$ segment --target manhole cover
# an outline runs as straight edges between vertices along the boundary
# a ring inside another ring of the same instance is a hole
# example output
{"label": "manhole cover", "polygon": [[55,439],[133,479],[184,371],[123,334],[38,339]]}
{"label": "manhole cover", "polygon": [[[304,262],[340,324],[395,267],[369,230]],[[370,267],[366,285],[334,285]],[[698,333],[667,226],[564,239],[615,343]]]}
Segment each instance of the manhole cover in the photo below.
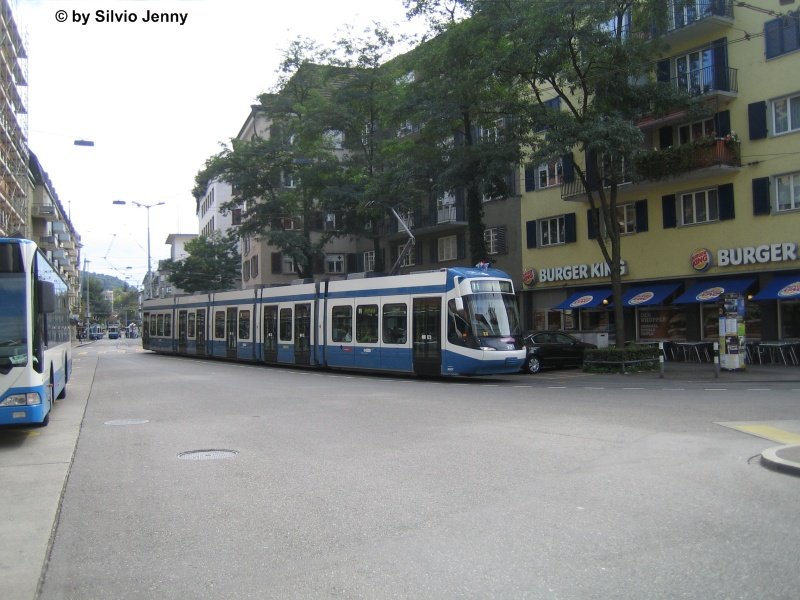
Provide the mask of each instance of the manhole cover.
{"label": "manhole cover", "polygon": [[195,450],[182,452],[178,454],[178,459],[189,460],[217,460],[231,458],[235,456],[238,452],[234,450],[220,449],[207,449],[203,450]]}
{"label": "manhole cover", "polygon": [[105,425],[114,426],[121,426],[132,425],[145,424],[149,422],[149,420],[141,419],[118,419],[104,422]]}

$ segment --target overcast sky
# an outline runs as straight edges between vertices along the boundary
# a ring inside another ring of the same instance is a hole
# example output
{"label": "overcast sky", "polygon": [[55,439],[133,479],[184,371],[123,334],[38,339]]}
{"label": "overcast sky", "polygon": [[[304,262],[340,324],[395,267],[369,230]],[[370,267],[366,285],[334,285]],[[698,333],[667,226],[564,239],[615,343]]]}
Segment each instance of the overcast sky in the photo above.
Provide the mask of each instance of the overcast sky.
{"label": "overcast sky", "polygon": [[[17,0],[15,17],[27,42],[29,147],[39,159],[81,237],[89,271],[114,275],[138,286],[147,270],[147,211],[130,203],[167,203],[149,210],[152,264],[170,255],[164,242],[170,233],[197,233],[198,227],[192,190],[196,173],[208,158],[238,132],[258,94],[272,89],[281,53],[299,34],[327,44],[346,23],[360,30],[376,21],[406,32],[413,28],[405,21],[402,0],[193,0],[173,1],[121,0]],[[185,22],[146,22],[148,12],[185,14]],[[76,138],[94,141],[94,147],[74,146]],[[127,201],[127,206],[112,205],[113,200]]]}

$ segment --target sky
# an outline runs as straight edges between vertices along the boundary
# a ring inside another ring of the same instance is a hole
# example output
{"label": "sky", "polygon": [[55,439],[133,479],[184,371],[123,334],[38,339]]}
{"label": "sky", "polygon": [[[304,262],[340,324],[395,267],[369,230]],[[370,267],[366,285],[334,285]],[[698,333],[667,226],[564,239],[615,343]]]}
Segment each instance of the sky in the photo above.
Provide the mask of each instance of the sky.
{"label": "sky", "polygon": [[[300,35],[327,46],[347,24],[359,32],[376,21],[398,32],[421,31],[421,24],[406,22],[401,0],[163,0],[12,0],[16,21],[26,41],[29,149],[36,155],[81,238],[87,271],[112,275],[139,287],[147,271],[148,221],[153,269],[159,259],[168,258],[170,249],[165,242],[170,233],[198,233],[195,200],[191,194],[195,176],[209,158],[238,133],[258,95],[273,89],[283,50]],[[151,22],[147,12],[182,14],[175,22]],[[74,145],[75,140],[92,140],[93,147]],[[150,209],[138,208],[132,202],[148,205],[165,202]]]}

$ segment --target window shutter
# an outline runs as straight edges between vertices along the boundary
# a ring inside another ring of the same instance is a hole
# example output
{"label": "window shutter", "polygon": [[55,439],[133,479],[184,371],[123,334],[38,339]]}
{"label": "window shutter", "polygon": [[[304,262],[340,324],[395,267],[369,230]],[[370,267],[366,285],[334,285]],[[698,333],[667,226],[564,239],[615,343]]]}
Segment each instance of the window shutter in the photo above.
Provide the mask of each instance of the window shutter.
{"label": "window shutter", "polygon": [[536,185],[536,176],[537,178],[536,166],[528,163],[525,167],[525,191],[528,192],[535,191]]}
{"label": "window shutter", "polygon": [[669,83],[670,79],[670,59],[665,59],[657,62],[657,81],[660,82]]}
{"label": "window shutter", "polygon": [[752,180],[753,206],[753,215],[767,215],[771,214],[770,183],[769,177],[763,177],[761,178],[756,178]]}
{"label": "window shutter", "polygon": [[273,252],[271,255],[271,270],[272,274],[278,274],[282,273],[282,257],[281,253]]}
{"label": "window shutter", "polygon": [[537,247],[537,224],[536,220],[526,221],[526,232],[527,248],[533,248]]}
{"label": "window shutter", "polygon": [[673,194],[662,197],[662,219],[663,223],[662,225],[664,229],[672,228],[676,228],[676,196]]}
{"label": "window shutter", "polygon": [[497,254],[505,254],[508,252],[507,247],[507,226],[501,226],[496,228],[497,234]]}
{"label": "window shutter", "polygon": [[593,151],[586,151],[586,175],[588,191],[597,191],[600,187],[599,175],[597,171],[597,154]]}
{"label": "window shutter", "polygon": [[730,118],[730,110],[727,110],[716,113],[714,116],[714,121],[716,136],[719,137],[723,137],[731,133]]}
{"label": "window shutter", "polygon": [[358,257],[359,255],[351,253],[346,254],[346,268],[348,273],[359,272],[358,265]]}
{"label": "window shutter", "polygon": [[774,58],[782,53],[782,45],[781,41],[782,33],[782,19],[777,19],[765,22],[764,26],[765,44],[765,55],[767,59]]}
{"label": "window shutter", "polygon": [[730,86],[728,74],[727,53],[727,38],[721,38],[713,42],[714,70],[714,89],[722,91],[730,91]]}
{"label": "window shutter", "polygon": [[720,221],[731,220],[735,219],[735,208],[733,184],[728,183],[718,187],[719,211],[719,215]]}
{"label": "window shutter", "polygon": [[570,183],[574,181],[573,155],[569,153],[562,156],[563,179],[565,183]]}
{"label": "window shutter", "polygon": [[565,221],[565,243],[573,243],[577,241],[576,222],[576,213],[569,213],[564,215]]}
{"label": "window shutter", "polygon": [[760,101],[748,105],[748,114],[749,136],[750,140],[762,139],[767,137],[767,108],[766,101]]}
{"label": "window shutter", "polygon": [[[439,242],[438,238],[430,240],[430,246],[429,250],[430,262],[434,264],[438,262],[438,250]],[[422,248],[421,247],[419,254],[421,258],[422,254]]]}
{"label": "window shutter", "polygon": [[635,207],[636,233],[648,232],[648,218],[647,199],[641,200],[635,202]]}
{"label": "window shutter", "polygon": [[673,130],[671,126],[664,126],[659,129],[659,140],[660,148],[664,149],[672,147],[673,143]]}
{"label": "window shutter", "polygon": [[457,247],[457,259],[462,260],[466,257],[466,247],[465,236],[462,234],[458,234],[456,239]]}
{"label": "window shutter", "polygon": [[598,235],[599,215],[599,209],[595,208],[596,209],[587,209],[587,233],[588,239],[597,239]]}

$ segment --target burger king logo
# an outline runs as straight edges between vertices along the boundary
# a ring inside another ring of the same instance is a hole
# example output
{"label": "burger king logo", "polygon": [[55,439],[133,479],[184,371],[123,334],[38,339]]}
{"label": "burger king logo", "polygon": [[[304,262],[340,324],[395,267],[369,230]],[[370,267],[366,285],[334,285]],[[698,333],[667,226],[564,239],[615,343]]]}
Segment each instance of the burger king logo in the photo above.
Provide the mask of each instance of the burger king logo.
{"label": "burger king logo", "polygon": [[690,260],[692,268],[697,271],[702,272],[708,270],[712,265],[712,256],[711,251],[705,248],[700,248],[694,250],[691,254]]}
{"label": "burger king logo", "polygon": [[719,286],[715,286],[707,289],[697,294],[696,299],[699,301],[705,301],[714,300],[724,293],[724,288]]}
{"label": "burger king logo", "polygon": [[791,298],[800,295],[800,281],[795,281],[786,286],[779,291],[777,295],[781,298]]}
{"label": "burger king logo", "polygon": [[536,279],[535,269],[531,268],[523,272],[522,277],[522,283],[526,286],[534,286]]}
{"label": "burger king logo", "polygon": [[595,298],[591,295],[585,295],[578,298],[569,304],[570,308],[578,308],[587,304],[591,302]]}
{"label": "burger king logo", "polygon": [[640,293],[631,298],[628,302],[629,305],[637,305],[645,303],[649,301],[654,297],[654,293],[650,291],[646,291],[641,293]]}

